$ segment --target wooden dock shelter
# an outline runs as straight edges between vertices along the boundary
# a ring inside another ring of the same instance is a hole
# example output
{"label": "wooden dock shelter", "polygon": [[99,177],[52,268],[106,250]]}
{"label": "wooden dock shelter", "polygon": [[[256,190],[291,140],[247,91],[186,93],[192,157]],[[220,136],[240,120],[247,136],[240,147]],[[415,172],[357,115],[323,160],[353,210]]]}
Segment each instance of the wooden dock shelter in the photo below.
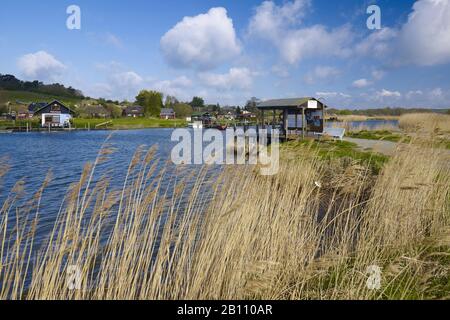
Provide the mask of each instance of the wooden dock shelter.
{"label": "wooden dock shelter", "polygon": [[301,130],[301,136],[304,138],[309,133],[322,134],[325,126],[325,110],[327,107],[324,103],[313,97],[303,97],[301,98],[277,99],[264,101],[258,104],[257,107],[261,112],[260,125],[265,129],[267,124],[266,117],[267,113],[272,113],[272,121],[268,121],[274,126],[279,125],[281,126],[281,131],[287,140],[288,135],[291,134],[299,135],[299,131]]}

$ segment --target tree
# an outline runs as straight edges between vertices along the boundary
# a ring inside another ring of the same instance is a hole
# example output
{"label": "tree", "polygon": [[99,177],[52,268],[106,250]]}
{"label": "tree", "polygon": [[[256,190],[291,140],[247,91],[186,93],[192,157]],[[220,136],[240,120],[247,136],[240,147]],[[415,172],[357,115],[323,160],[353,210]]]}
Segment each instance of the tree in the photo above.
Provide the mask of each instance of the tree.
{"label": "tree", "polygon": [[260,110],[257,108],[257,104],[262,101],[261,100],[255,97],[253,97],[249,100],[248,100],[245,106],[245,110],[255,114],[258,115],[260,114]]}
{"label": "tree", "polygon": [[161,109],[163,105],[163,94],[159,92],[155,91],[142,90],[136,97],[136,102],[143,107],[144,107],[144,111],[146,116],[159,116]]}
{"label": "tree", "polygon": [[195,96],[191,102],[190,104],[193,109],[199,111],[200,111],[200,109],[204,108],[205,104],[204,103],[204,99],[200,97]]}
{"label": "tree", "polygon": [[178,99],[174,96],[168,95],[167,96],[165,100],[165,107],[169,108],[173,108],[174,106],[175,105],[179,103]]}
{"label": "tree", "polygon": [[172,106],[178,118],[184,118],[192,115],[193,111],[193,109],[189,104],[183,103],[178,103]]}

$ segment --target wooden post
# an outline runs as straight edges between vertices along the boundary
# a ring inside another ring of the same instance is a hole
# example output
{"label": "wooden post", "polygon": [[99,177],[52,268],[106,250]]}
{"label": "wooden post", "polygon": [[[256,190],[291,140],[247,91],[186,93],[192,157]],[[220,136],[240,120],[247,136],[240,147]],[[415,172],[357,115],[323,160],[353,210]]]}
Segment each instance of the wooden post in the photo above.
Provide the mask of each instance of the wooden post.
{"label": "wooden post", "polygon": [[289,110],[285,109],[283,111],[283,128],[285,132],[285,139],[287,142],[288,134],[288,129],[289,125],[288,120],[288,111]]}
{"label": "wooden post", "polygon": [[326,126],[325,111],[325,106],[326,105],[322,104],[322,109],[323,125],[323,130],[324,130]]}
{"label": "wooden post", "polygon": [[297,137],[298,133],[298,111],[296,108],[295,115],[295,134]]}
{"label": "wooden post", "polygon": [[306,123],[305,119],[306,121],[305,116],[305,110],[303,106],[302,109],[302,139],[306,138],[305,137],[305,121]]}

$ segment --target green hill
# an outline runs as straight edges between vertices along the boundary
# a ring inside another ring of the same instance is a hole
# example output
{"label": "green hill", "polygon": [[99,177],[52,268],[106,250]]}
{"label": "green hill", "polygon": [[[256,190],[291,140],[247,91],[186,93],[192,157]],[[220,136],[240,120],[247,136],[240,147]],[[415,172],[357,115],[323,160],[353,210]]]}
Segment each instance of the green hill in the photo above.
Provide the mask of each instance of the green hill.
{"label": "green hill", "polygon": [[8,102],[16,105],[21,103],[28,104],[32,102],[50,102],[53,100],[58,100],[67,105],[72,106],[81,102],[83,98],[77,98],[63,97],[52,95],[47,94],[24,91],[13,91],[0,89],[0,106],[4,105]]}

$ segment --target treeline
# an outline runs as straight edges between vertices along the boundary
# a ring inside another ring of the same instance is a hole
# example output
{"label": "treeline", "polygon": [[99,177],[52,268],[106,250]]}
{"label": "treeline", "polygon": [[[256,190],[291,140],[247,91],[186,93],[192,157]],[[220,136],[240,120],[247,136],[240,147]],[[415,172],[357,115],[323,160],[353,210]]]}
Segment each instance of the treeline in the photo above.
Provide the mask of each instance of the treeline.
{"label": "treeline", "polygon": [[18,79],[12,75],[4,75],[0,74],[0,89],[6,90],[17,91],[24,91],[37,93],[44,94],[61,97],[74,98],[78,98],[80,99],[84,98],[83,93],[79,90],[75,89],[71,87],[66,87],[63,85],[58,83],[50,84],[45,84],[39,81],[23,81]]}
{"label": "treeline", "polygon": [[[179,100],[174,96],[169,95],[165,96],[160,92],[152,90],[141,90],[135,99],[135,104],[142,106],[146,116],[159,116],[162,108],[169,108],[173,109],[178,117],[181,118],[192,115],[195,112],[209,112],[219,114],[228,111],[233,110],[235,113],[240,114],[242,109],[238,106],[232,106],[222,107],[218,104],[205,104],[203,97],[194,96],[191,101],[184,102]],[[254,107],[250,100],[244,109],[250,111],[254,111],[256,108],[256,103]]]}
{"label": "treeline", "polygon": [[328,114],[345,115],[352,115],[373,116],[400,116],[404,114],[413,113],[449,113],[450,109],[436,109],[414,108],[392,108],[386,107],[388,108],[372,109],[357,109],[353,110],[345,109],[328,109]]}

